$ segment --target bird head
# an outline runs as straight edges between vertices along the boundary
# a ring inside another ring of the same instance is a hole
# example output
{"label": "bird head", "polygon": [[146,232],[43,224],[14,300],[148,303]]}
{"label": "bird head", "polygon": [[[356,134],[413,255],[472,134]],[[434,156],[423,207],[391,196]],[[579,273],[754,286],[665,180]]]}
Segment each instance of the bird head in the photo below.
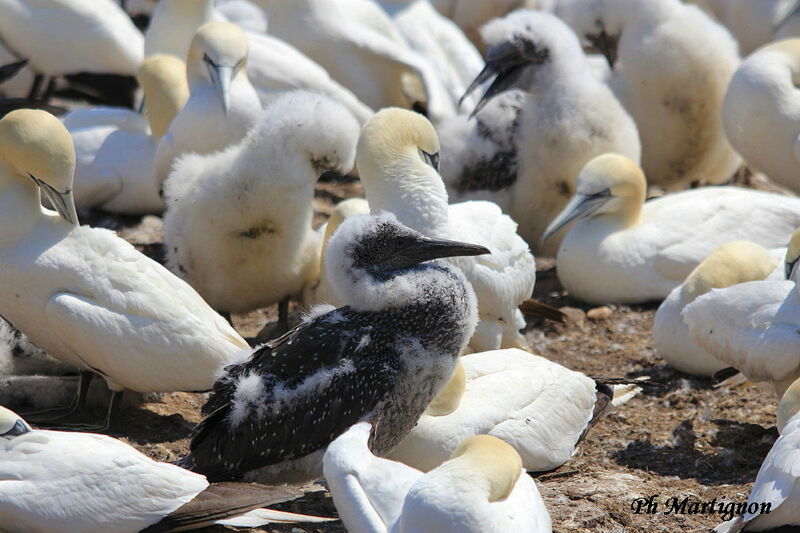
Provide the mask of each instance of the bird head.
{"label": "bird head", "polygon": [[602,54],[612,69],[616,66],[618,58],[618,48],[623,29],[630,19],[638,17],[639,11],[645,12],[649,9],[653,9],[659,1],[640,2],[640,0],[566,0],[559,4],[555,13],[568,24],[581,38],[588,46],[591,51]]}
{"label": "bird head", "polygon": [[166,134],[169,125],[188,99],[189,93],[186,77],[186,66],[184,62],[172,55],[154,55],[145,59],[142,63],[137,74],[137,79],[144,92],[146,114],[154,137],[161,138]]}
{"label": "bird head", "polygon": [[4,407],[0,406],[0,439],[4,439],[9,440],[15,437],[32,431],[32,428],[18,415],[12,411]]}
{"label": "bird head", "polygon": [[220,99],[223,111],[227,115],[230,105],[230,95],[231,85],[238,76],[246,76],[246,69],[249,47],[246,34],[236,25],[225,22],[210,22],[199,28],[191,42],[187,62],[187,71],[190,82],[193,77],[200,76],[214,86]]}
{"label": "bird head", "polygon": [[693,300],[714,288],[723,288],[750,281],[764,280],[775,268],[780,262],[765,249],[757,244],[747,241],[732,241],[722,245],[713,252],[694,269],[686,279],[683,285],[685,293]]}
{"label": "bird head", "polygon": [[509,497],[522,472],[523,462],[518,452],[511,446],[505,442],[493,436],[487,435],[476,435],[461,442],[454,451],[446,464],[457,461],[465,468],[469,470],[473,477],[488,482],[489,489],[488,502],[502,501]]}
{"label": "bird head", "polygon": [[798,229],[793,234],[788,245],[785,260],[785,275],[787,280],[791,280],[798,281],[798,261],[800,258],[800,229]]}
{"label": "bird head", "polygon": [[787,424],[800,410],[800,379],[793,383],[784,393],[780,401],[777,411],[777,420],[776,422],[779,433],[782,434]]}
{"label": "bird head", "polygon": [[381,165],[391,167],[404,161],[421,162],[428,166],[438,173],[440,147],[437,132],[429,120],[419,113],[399,108],[387,108],[378,112],[366,123],[359,138],[357,150],[357,165],[360,172],[370,175],[375,167]]}

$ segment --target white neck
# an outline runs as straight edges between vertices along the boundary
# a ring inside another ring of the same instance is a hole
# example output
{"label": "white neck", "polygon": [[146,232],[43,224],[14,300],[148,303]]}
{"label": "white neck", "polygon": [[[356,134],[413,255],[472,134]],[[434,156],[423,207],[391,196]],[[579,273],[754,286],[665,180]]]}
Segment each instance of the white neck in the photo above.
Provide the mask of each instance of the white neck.
{"label": "white neck", "polygon": [[0,218],[0,246],[6,246],[17,242],[31,231],[36,224],[45,216],[41,202],[39,190],[30,180],[20,174],[10,165],[0,162]]}

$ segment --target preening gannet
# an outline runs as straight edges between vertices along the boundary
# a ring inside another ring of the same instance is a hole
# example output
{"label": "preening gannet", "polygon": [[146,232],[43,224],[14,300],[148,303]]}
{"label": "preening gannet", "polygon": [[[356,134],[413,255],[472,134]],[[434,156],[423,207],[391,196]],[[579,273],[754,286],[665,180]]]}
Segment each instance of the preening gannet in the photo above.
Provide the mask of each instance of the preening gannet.
{"label": "preening gannet", "polygon": [[175,160],[184,153],[209,154],[239,142],[259,119],[261,108],[259,97],[247,77],[248,42],[245,33],[236,26],[225,22],[211,22],[201,27],[193,38],[187,60],[187,73],[190,95],[184,106],[175,117],[157,149],[155,165],[155,184],[160,188],[168,176]]}
{"label": "preening gannet", "polygon": [[798,279],[797,259],[800,255],[800,230],[792,236],[786,254],[785,265],[786,281],[755,281],[712,291],[698,298],[684,309],[683,314],[692,341],[729,367],[733,367],[750,380],[756,382],[767,382],[780,396],[800,375],[800,297],[796,283]]}
{"label": "preening gannet", "polygon": [[203,409],[207,416],[194,430],[189,454],[180,463],[215,480],[258,479],[280,482],[314,479],[322,474],[322,456],[328,444],[355,423],[364,420],[373,423],[373,448],[380,456],[394,447],[411,429],[453,371],[459,352],[466,346],[477,320],[475,294],[459,270],[435,258],[490,253],[482,246],[427,238],[397,222],[392,214],[377,216],[362,215],[347,218],[330,240],[326,254],[326,268],[339,298],[348,305],[338,308],[322,307],[289,333],[256,349],[248,359],[227,367]]}
{"label": "preening gannet", "polygon": [[722,524],[715,529],[715,533],[737,533],[741,531],[759,531],[776,530],[782,526],[800,526],[800,474],[798,467],[800,460],[800,381],[796,381],[783,394],[777,412],[777,427],[780,435],[761,465],[747,501],[747,513]]}
{"label": "preening gannet", "polygon": [[411,432],[387,457],[424,471],[432,470],[446,460],[462,440],[475,435],[486,434],[499,438],[511,445],[520,455],[525,469],[531,471],[547,471],[559,467],[571,458],[579,441],[610,407],[613,395],[612,389],[586,376],[523,350],[509,349],[470,354],[460,357],[453,377],[432,403]]}
{"label": "preening gannet", "polygon": [[764,173],[773,180],[788,188],[800,193],[800,97],[797,93],[796,81],[800,80],[800,39],[790,39],[771,44],[758,50],[743,62],[731,80],[724,100],[723,121],[728,139],[751,167]]}
{"label": "preening gannet", "polygon": [[658,354],[678,370],[692,374],[709,376],[729,366],[716,358],[693,342],[689,336],[689,330],[681,315],[683,308],[712,289],[725,288],[742,283],[767,279],[781,279],[783,275],[782,262],[767,250],[756,244],[746,241],[732,241],[722,245],[699,264],[689,275],[683,283],[671,291],[656,312],[652,329],[653,345]]}
{"label": "preening gannet", "polygon": [[[107,230],[78,226],[71,194],[75,159],[71,138],[59,120],[44,111],[17,110],[0,120],[0,262],[0,314],[49,354],[70,365],[102,375],[118,400],[120,390],[129,389],[141,392],[198,391],[211,389],[217,370],[248,345],[225,320],[212,310],[190,286]],[[40,206],[40,190],[60,212],[63,218]],[[112,401],[109,415],[118,402]]]}
{"label": "preening gannet", "polygon": [[172,120],[186,102],[188,95],[184,62],[172,56],[156,55],[144,60],[137,76],[145,96],[145,118],[135,112],[118,108],[94,108],[73,110],[61,119],[73,138],[77,161],[74,188],[75,203],[78,208],[96,207],[113,212],[138,214],[147,213],[160,213],[165,208],[153,178],[155,154],[159,141],[165,134]]}
{"label": "preening gannet", "polygon": [[645,203],[646,180],[641,169],[629,159],[617,154],[605,154],[590,161],[578,176],[576,194],[544,235],[545,239],[577,219],[562,241],[558,249],[557,266],[559,279],[573,297],[592,303],[634,303],[663,299],[690,274],[695,267],[720,245],[733,240],[749,240],[770,250],[784,246],[800,223],[800,200],[783,195],[731,187],[705,187],[669,195]]}
{"label": "preening gannet", "polygon": [[[272,101],[245,140],[223,151],[207,155],[190,154],[178,160],[165,187],[167,209],[164,219],[164,237],[168,266],[197,290],[215,310],[241,312],[276,303],[299,294],[319,277],[319,236],[312,230],[314,185],[322,174],[330,170],[344,175],[353,168],[359,124],[343,106],[318,94],[296,91]],[[285,327],[286,317],[282,311],[281,319]]]}
{"label": "preening gannet", "polygon": [[[520,233],[537,253],[554,255],[558,239],[542,244],[540,238],[549,223],[566,204],[574,191],[575,177],[591,158],[609,151],[621,153],[638,162],[641,149],[635,124],[608,87],[594,76],[576,36],[564,23],[550,14],[532,11],[518,11],[484,26],[482,33],[490,51],[486,66],[467,92],[497,75],[478,105],[476,118],[457,117],[441,125],[443,148],[442,172],[450,194],[457,199],[492,199],[520,225]],[[497,95],[515,87],[524,91],[510,94]]]}
{"label": "preening gannet", "polygon": [[608,84],[637,123],[642,149],[642,166],[651,184],[675,188],[700,180],[714,184],[728,181],[742,161],[727,142],[723,129],[721,114],[723,98],[729,82],[740,62],[736,43],[727,30],[695,6],[677,0],[564,0],[558,4],[556,13],[571,25],[575,31],[605,55],[612,68]]}
{"label": "preening gannet", "polygon": [[461,269],[474,288],[478,301],[480,321],[470,345],[476,351],[510,347],[527,347],[524,337],[518,331],[526,326],[518,306],[532,295],[535,282],[535,261],[526,243],[516,232],[517,224],[491,202],[477,201],[448,205],[448,196],[438,171],[439,143],[436,131],[428,120],[420,114],[396,108],[379,111],[362,130],[357,152],[357,165],[372,212],[389,211],[395,214],[401,222],[431,237],[457,239],[481,244],[492,250],[492,255],[478,258],[454,258],[449,261]]}
{"label": "preening gannet", "polygon": [[548,533],[552,531],[550,517],[533,479],[528,476],[516,451],[502,440],[486,435],[474,436],[462,441],[445,463],[426,474],[396,462],[375,456],[370,449],[371,425],[365,421],[353,426],[330,444],[324,456],[324,474],[339,514],[348,530],[354,533],[480,533],[505,531],[519,533]]}
{"label": "preening gannet", "polygon": [[0,522],[5,533],[154,533],[198,528],[215,524],[237,527],[258,527],[273,522],[321,522],[325,519],[260,508],[287,500],[282,490],[253,484],[233,483],[210,484],[204,476],[190,472],[171,464],[154,461],[123,442],[103,435],[34,430],[20,416],[0,406]]}

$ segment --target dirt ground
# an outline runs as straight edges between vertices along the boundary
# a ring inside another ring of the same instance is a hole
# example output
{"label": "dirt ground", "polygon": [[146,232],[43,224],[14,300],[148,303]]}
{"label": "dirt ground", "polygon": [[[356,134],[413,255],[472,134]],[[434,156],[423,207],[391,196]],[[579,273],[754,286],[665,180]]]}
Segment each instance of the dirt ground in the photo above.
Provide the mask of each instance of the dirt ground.
{"label": "dirt ground", "polygon": [[[525,336],[536,353],[594,377],[649,377],[665,386],[649,389],[611,413],[593,429],[574,458],[558,470],[538,477],[540,489],[552,518],[555,532],[596,532],[600,533],[704,531],[722,521],[718,515],[685,515],[665,514],[667,498],[744,502],[762,460],[777,437],[774,412],[778,399],[757,388],[715,390],[709,381],[675,372],[656,356],[649,336],[656,305],[610,307],[610,317],[592,320],[586,317],[590,308],[572,299],[560,288],[552,258],[537,259],[539,270],[535,294],[539,299],[564,311],[569,316],[565,324],[529,322]],[[151,457],[161,460],[175,460],[188,450],[188,434],[199,418],[202,395],[175,393],[124,412],[120,432],[115,434]],[[83,222],[112,228],[150,256],[160,259],[160,219],[151,216],[141,219],[96,213],[82,213]],[[278,506],[284,510],[335,517],[336,511],[322,483],[296,488],[297,499]],[[319,224],[338,200],[361,193],[359,182],[319,184],[315,204]],[[234,325],[245,337],[255,336],[264,324],[277,320],[274,308],[233,316]],[[288,525],[252,531],[287,532],[344,532],[342,524],[338,521],[316,526]],[[635,514],[632,507],[635,499],[654,496],[659,505],[656,514]],[[225,531],[220,526],[206,531]]]}

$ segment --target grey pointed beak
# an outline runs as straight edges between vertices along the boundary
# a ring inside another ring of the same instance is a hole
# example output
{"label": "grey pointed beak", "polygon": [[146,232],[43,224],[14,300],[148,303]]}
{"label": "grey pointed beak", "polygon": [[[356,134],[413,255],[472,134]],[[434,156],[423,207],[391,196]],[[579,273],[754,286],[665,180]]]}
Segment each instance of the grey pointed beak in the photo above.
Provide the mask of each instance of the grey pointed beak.
{"label": "grey pointed beak", "polygon": [[544,242],[572,222],[581,219],[588,217],[597,211],[613,197],[607,189],[595,194],[587,195],[576,193],[570,201],[560,213],[550,224],[544,233],[541,240]]}
{"label": "grey pointed beak", "polygon": [[233,77],[234,67],[229,67],[209,64],[209,72],[213,83],[221,102],[223,111],[226,117],[228,116],[230,105],[230,89]]}
{"label": "grey pointed beak", "polygon": [[409,268],[427,261],[442,258],[462,256],[471,256],[491,254],[490,250],[485,247],[478,245],[456,241],[433,239],[420,236],[420,238],[411,242],[402,250],[394,255],[388,263],[380,266],[384,269],[395,270]]}
{"label": "grey pointed beak", "polygon": [[785,277],[787,280],[791,280],[794,272],[798,264],[798,260],[800,260],[800,258],[798,258],[793,261],[785,261],[784,265],[785,271]]}
{"label": "grey pointed beak", "polygon": [[72,188],[62,192],[57,190],[46,183],[32,176],[35,183],[39,186],[40,190],[48,200],[53,208],[58,212],[60,216],[73,225],[78,226],[80,225],[74,202]]}

